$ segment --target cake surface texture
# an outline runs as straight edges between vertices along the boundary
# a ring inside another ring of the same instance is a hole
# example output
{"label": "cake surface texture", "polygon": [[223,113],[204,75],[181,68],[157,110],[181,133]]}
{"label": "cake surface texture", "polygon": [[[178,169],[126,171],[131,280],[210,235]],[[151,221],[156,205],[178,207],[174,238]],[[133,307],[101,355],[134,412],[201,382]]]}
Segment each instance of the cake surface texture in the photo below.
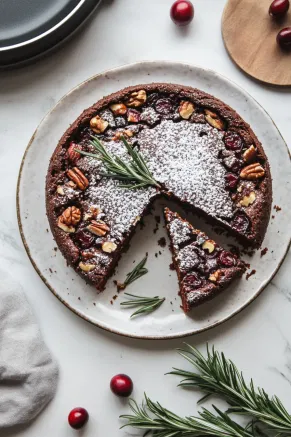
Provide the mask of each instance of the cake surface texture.
{"label": "cake surface texture", "polygon": [[230,252],[225,250],[213,240],[209,239],[207,235],[199,230],[194,228],[189,222],[181,218],[178,213],[172,211],[166,207],[164,212],[167,230],[170,239],[174,265],[178,276],[179,285],[183,308],[186,313],[192,308],[212,299],[231,284],[233,280],[241,276],[245,270],[245,265],[237,256]]}
{"label": "cake surface texture", "polygon": [[[129,87],[102,99],[81,114],[63,135],[56,148],[50,161],[46,182],[46,202],[48,219],[57,244],[69,264],[86,280],[94,284],[99,291],[103,290],[108,279],[112,274],[138,223],[149,210],[154,200],[160,196],[172,199],[195,212],[203,215],[214,224],[222,226],[244,244],[258,248],[263,241],[269,220],[272,200],[272,186],[269,165],[262,146],[250,127],[233,109],[214,97],[199,90],[181,85],[154,83]],[[107,152],[129,163],[131,158],[122,140],[123,136],[133,148],[139,151],[152,175],[161,187],[149,186],[133,189],[124,188],[120,181],[103,175],[106,170],[102,161],[79,153],[97,153],[91,143],[92,135],[99,139]]]}

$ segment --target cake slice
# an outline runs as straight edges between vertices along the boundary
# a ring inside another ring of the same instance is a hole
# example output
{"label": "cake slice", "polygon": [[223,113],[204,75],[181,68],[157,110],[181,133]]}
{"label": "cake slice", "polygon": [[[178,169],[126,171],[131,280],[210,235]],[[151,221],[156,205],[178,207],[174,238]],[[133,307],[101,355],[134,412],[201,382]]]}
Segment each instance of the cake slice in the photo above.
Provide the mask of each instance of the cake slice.
{"label": "cake slice", "polygon": [[237,256],[225,250],[214,241],[208,238],[206,234],[196,229],[187,221],[181,218],[178,213],[172,211],[166,207],[164,211],[168,234],[171,242],[171,248],[173,255],[174,266],[177,272],[183,308],[186,314],[193,307],[195,307],[213,298],[229,285],[234,279],[239,277],[245,272],[245,265]]}

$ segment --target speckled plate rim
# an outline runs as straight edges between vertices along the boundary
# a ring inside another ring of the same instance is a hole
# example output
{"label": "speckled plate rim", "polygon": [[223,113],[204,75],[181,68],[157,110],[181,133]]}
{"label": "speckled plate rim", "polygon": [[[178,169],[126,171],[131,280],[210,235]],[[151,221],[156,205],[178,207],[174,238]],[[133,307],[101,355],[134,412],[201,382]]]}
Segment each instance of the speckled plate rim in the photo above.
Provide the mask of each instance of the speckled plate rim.
{"label": "speckled plate rim", "polygon": [[57,292],[49,283],[39,269],[36,262],[32,256],[24,234],[21,218],[20,209],[20,188],[22,172],[27,154],[40,127],[43,123],[69,95],[84,85],[100,77],[105,76],[109,73],[117,73],[123,69],[137,66],[159,64],[165,68],[169,65],[179,65],[183,67],[199,69],[215,75],[232,84],[232,86],[244,93],[257,104],[273,124],[285,145],[290,164],[291,164],[291,155],[286,142],[274,121],[265,109],[251,95],[240,86],[225,76],[210,69],[202,67],[197,65],[174,61],[164,61],[142,61],[135,63],[127,64],[107,70],[92,76],[88,79],[82,82],[65,94],[57,103],[43,118],[34,132],[25,150],[21,163],[18,176],[16,192],[16,204],[18,225],[24,247],[33,267],[44,283],[54,295],[61,302],[72,312],[91,324],[109,332],[125,337],[147,340],[167,340],[186,337],[204,332],[214,328],[228,321],[248,307],[263,291],[277,274],[285,259],[291,246],[291,239],[290,237],[284,253],[277,267],[267,282],[258,289],[258,291],[239,308],[220,320],[200,329],[190,332],[156,336],[145,336],[134,334],[124,333],[92,320],[83,313],[74,308],[60,296]]}

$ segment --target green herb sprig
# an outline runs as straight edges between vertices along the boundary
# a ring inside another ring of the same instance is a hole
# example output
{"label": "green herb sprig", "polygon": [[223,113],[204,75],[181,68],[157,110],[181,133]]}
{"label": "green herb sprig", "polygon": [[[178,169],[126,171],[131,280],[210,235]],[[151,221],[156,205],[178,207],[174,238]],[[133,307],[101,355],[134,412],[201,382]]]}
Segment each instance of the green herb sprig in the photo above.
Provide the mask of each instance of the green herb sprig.
{"label": "green herb sprig", "polygon": [[214,347],[210,350],[207,345],[207,354],[205,358],[196,348],[186,345],[186,349],[179,349],[179,353],[198,370],[192,372],[174,368],[171,374],[183,377],[182,381],[179,385],[185,387],[195,387],[207,394],[200,401],[214,394],[221,396],[229,403],[230,407],[226,413],[235,413],[250,416],[257,422],[266,425],[267,429],[281,436],[291,435],[291,416],[287,411],[277,396],[269,397],[267,393],[261,388],[255,388],[253,381],[252,379],[249,384],[245,382],[243,375],[231,360],[227,359],[224,354],[216,351]]}
{"label": "green herb sprig", "polygon": [[[226,414],[222,412],[214,406],[217,416],[205,408],[201,411],[197,417],[192,416],[183,418],[177,415],[165,408],[159,403],[152,402],[145,394],[145,403],[140,408],[134,400],[130,400],[129,405],[133,413],[128,415],[121,415],[120,418],[124,419],[128,422],[121,428],[129,426],[144,430],[146,434],[151,432],[154,437],[200,437],[204,436],[219,437],[254,437],[250,427],[245,428],[235,422]],[[148,414],[152,413],[153,417]]]}
{"label": "green herb sprig", "polygon": [[122,135],[121,139],[133,161],[126,163],[120,158],[107,152],[104,146],[96,136],[92,136],[90,143],[95,148],[97,153],[91,153],[76,149],[77,152],[85,156],[92,157],[101,161],[104,165],[107,172],[101,174],[102,176],[119,180],[126,183],[120,185],[122,188],[132,189],[143,188],[149,186],[153,186],[161,189],[161,187],[151,174],[144,159],[137,149],[132,148],[132,147]]}
{"label": "green herb sprig", "polygon": [[125,282],[121,283],[117,281],[116,283],[117,287],[119,290],[123,290],[129,285],[141,277],[148,273],[148,269],[144,267],[147,261],[147,256],[145,256],[140,263],[138,263],[132,271],[126,275],[126,276]]}
{"label": "green herb sprig", "polygon": [[126,307],[132,308],[137,307],[141,307],[131,315],[131,319],[132,318],[138,315],[151,313],[155,310],[159,308],[165,300],[165,298],[159,298],[158,296],[152,297],[147,297],[137,296],[132,294],[126,293],[124,293],[125,295],[134,298],[131,300],[129,300],[121,303],[120,305]]}

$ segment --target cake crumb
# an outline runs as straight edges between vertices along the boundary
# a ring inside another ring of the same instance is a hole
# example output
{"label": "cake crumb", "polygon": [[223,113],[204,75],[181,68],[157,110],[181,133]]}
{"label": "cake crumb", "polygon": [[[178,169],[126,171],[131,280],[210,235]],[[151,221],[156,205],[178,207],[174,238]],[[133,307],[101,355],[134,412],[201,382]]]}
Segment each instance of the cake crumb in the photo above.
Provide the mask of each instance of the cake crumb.
{"label": "cake crumb", "polygon": [[158,241],[158,245],[163,248],[166,246],[166,241],[165,237],[161,237]]}
{"label": "cake crumb", "polygon": [[161,216],[156,215],[155,218],[156,222],[159,224],[161,220],[160,217]]}
{"label": "cake crumb", "polygon": [[274,209],[277,213],[278,212],[282,210],[282,208],[276,205],[274,205]]}
{"label": "cake crumb", "polygon": [[262,257],[268,252],[268,248],[267,247],[265,248],[261,251],[261,257]]}
{"label": "cake crumb", "polygon": [[113,298],[113,300],[116,300],[118,296],[116,295],[114,295]]}
{"label": "cake crumb", "polygon": [[173,261],[169,266],[170,270],[174,271],[175,269]]}
{"label": "cake crumb", "polygon": [[254,268],[250,273],[246,274],[246,280],[247,280],[253,275],[257,272],[256,271]]}

